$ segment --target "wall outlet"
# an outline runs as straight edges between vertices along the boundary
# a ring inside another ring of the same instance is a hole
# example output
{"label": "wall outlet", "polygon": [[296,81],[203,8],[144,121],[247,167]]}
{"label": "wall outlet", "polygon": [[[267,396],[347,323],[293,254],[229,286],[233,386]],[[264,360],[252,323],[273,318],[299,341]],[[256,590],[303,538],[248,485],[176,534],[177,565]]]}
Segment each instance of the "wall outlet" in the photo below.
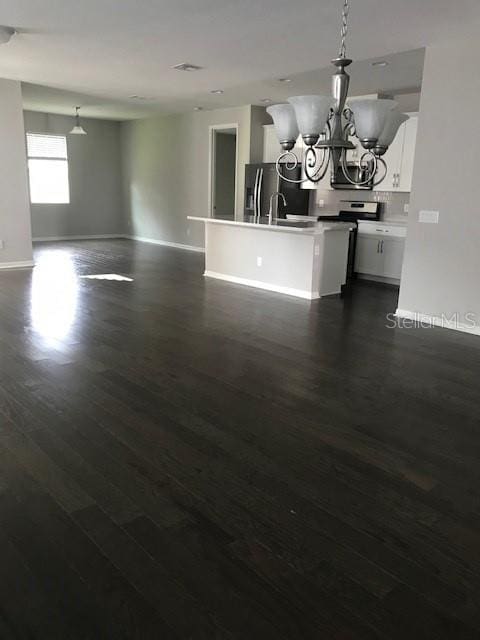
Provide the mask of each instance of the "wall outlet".
{"label": "wall outlet", "polygon": [[404,206],[404,213],[408,213],[409,211],[409,203],[405,203]]}
{"label": "wall outlet", "polygon": [[315,244],[314,249],[314,254],[315,256],[319,256],[320,254],[320,248],[319,244]]}
{"label": "wall outlet", "polygon": [[257,256],[257,266],[260,267],[261,267],[263,262],[263,258],[259,256]]}
{"label": "wall outlet", "polygon": [[439,211],[433,210],[420,210],[419,213],[419,218],[418,218],[420,223],[424,223],[437,224],[439,221]]}
{"label": "wall outlet", "polygon": [[0,240],[0,250],[3,250],[4,248],[4,241],[2,240]]}

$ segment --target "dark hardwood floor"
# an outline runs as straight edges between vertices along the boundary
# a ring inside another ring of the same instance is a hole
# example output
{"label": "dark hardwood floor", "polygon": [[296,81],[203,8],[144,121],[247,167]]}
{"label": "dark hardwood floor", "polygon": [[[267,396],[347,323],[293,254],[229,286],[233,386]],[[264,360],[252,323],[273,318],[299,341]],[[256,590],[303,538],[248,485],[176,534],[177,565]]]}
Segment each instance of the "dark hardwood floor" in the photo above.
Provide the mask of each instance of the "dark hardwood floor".
{"label": "dark hardwood floor", "polygon": [[[0,639],[183,639],[456,640],[480,637],[480,339],[445,329],[388,329],[385,315],[396,309],[396,290],[360,282],[345,298],[310,302],[202,278],[203,255],[122,240],[37,244],[35,271],[0,272]],[[112,273],[129,276],[134,282],[84,279],[79,276]]]}

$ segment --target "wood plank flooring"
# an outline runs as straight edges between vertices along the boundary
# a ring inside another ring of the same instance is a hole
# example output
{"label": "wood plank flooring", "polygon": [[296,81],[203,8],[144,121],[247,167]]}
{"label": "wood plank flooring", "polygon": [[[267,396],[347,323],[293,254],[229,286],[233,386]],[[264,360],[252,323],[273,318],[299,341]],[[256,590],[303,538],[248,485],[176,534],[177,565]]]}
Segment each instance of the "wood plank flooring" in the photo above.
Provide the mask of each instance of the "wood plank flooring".
{"label": "wood plank flooring", "polygon": [[[35,271],[0,272],[0,639],[161,639],[456,640],[480,638],[480,338],[440,329],[390,329],[385,316],[396,309],[396,290],[360,282],[345,297],[309,302],[202,278],[203,255],[124,240],[37,244]],[[134,282],[84,279],[80,276],[113,273],[130,277]]]}

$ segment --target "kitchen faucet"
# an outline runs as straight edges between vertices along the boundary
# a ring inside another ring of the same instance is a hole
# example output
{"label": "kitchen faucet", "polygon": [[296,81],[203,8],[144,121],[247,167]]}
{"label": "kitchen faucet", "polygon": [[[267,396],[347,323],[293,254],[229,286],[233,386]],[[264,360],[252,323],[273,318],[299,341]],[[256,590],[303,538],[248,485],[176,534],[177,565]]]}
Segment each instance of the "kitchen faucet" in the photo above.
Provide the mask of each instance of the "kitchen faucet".
{"label": "kitchen faucet", "polygon": [[280,196],[283,200],[283,204],[286,208],[287,202],[285,197],[283,193],[277,191],[277,192],[272,193],[270,197],[270,203],[268,215],[268,223],[270,226],[273,222],[273,200],[276,195],[278,199]]}

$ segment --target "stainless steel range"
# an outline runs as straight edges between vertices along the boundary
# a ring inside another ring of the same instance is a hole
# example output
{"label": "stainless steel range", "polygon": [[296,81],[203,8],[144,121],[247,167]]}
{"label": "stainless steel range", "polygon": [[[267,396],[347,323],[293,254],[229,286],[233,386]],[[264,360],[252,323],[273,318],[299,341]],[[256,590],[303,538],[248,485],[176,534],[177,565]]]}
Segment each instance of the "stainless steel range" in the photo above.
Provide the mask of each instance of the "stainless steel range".
{"label": "stainless steel range", "polygon": [[381,203],[377,202],[368,202],[356,200],[346,200],[340,202],[338,213],[333,212],[325,215],[318,215],[316,219],[343,222],[352,222],[352,227],[350,237],[347,270],[347,279],[352,279],[354,275],[355,254],[358,228],[358,221],[367,220],[379,220],[381,211]]}

